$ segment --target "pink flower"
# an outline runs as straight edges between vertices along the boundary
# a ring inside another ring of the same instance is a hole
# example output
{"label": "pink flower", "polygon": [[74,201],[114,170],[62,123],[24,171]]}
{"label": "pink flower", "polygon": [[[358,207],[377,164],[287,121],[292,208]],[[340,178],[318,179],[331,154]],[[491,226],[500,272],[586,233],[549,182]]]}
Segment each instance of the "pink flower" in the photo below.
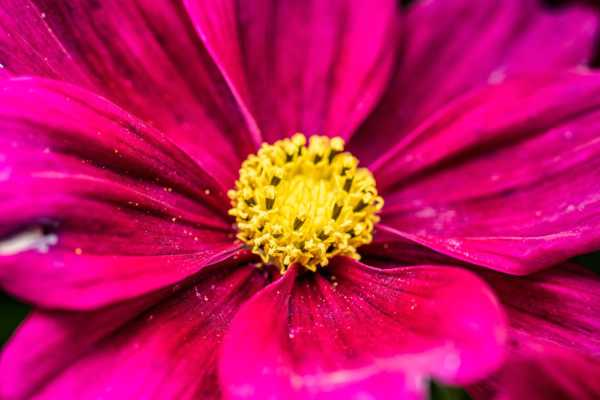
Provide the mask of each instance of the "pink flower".
{"label": "pink flower", "polygon": [[[600,248],[600,77],[586,68],[598,29],[598,16],[581,6],[548,10],[533,0],[425,0],[401,11],[394,0],[212,1],[3,0],[0,10],[0,197],[0,287],[36,307],[2,352],[0,359],[0,398],[425,398],[429,378],[456,385],[465,385],[482,398],[597,398],[600,348],[600,280],[566,260]],[[259,264],[259,257],[238,239],[227,191],[235,185],[242,162],[263,143],[271,143],[297,132],[342,136],[351,152],[372,172],[385,203],[371,243],[358,248],[362,262],[338,255],[312,273],[295,262],[282,274]]]}

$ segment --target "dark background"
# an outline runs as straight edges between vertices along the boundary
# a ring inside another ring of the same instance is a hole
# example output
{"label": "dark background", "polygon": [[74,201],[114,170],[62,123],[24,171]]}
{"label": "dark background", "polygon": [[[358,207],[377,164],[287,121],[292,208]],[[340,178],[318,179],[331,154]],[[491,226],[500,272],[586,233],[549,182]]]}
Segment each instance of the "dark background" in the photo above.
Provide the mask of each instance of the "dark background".
{"label": "dark background", "polygon": [[[28,312],[29,307],[4,293],[0,292],[0,346],[6,342],[19,323],[24,319]],[[458,400],[469,399],[465,392],[456,388],[445,387],[432,383],[432,399],[439,400]],[[600,275],[600,252],[599,252],[578,257],[575,261]],[[586,3],[600,8],[600,0],[582,0],[578,1],[568,0],[546,0],[546,3],[552,7],[559,7],[564,4],[577,2],[582,3]],[[598,50],[591,66],[600,67],[600,39],[597,46]],[[413,0],[399,0],[404,7],[409,7]]]}

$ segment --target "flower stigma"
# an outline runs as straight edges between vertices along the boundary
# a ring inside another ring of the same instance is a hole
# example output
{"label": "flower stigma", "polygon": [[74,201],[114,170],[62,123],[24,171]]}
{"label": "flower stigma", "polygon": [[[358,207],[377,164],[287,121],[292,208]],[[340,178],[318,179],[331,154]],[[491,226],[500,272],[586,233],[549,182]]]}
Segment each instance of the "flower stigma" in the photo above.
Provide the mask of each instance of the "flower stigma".
{"label": "flower stigma", "polygon": [[228,213],[235,217],[238,231],[237,237],[251,248],[252,252],[258,255],[264,263],[278,266],[283,274],[294,263],[299,263],[312,272],[328,264],[330,258],[339,255],[360,259],[357,248],[372,241],[373,226],[380,220],[376,213],[383,207],[383,200],[377,193],[375,178],[367,168],[359,168],[357,158],[344,150],[344,140],[338,137],[311,136],[308,144],[304,134],[296,134],[292,138],[280,140],[272,144],[263,144],[257,153],[249,156],[242,165],[234,189],[227,192],[233,206]]}

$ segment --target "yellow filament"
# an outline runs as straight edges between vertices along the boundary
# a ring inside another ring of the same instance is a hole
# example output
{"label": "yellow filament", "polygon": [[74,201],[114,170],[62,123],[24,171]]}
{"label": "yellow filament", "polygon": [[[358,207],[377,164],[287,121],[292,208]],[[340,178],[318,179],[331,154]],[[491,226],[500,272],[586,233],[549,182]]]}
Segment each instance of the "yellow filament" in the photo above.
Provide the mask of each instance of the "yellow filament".
{"label": "yellow filament", "polygon": [[373,175],[365,168],[359,168],[357,159],[349,153],[344,151],[344,140],[338,137],[311,136],[308,146],[304,135],[296,134],[291,138],[278,141],[271,145],[263,144],[256,155],[250,155],[242,165],[234,190],[229,191],[232,207],[228,213],[235,217],[238,230],[237,237],[248,245],[255,254],[259,255],[264,263],[277,265],[284,273],[292,263],[299,263],[313,272],[320,266],[326,266],[331,256],[342,255],[358,259],[357,248],[372,241],[373,226],[379,219],[376,213],[383,207],[383,199],[378,195]]}

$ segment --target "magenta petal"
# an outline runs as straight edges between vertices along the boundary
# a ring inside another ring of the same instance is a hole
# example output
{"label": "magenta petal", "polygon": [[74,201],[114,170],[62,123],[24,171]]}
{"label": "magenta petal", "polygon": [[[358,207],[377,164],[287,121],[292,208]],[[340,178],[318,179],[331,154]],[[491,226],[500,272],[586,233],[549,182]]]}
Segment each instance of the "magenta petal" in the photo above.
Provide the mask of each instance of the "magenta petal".
{"label": "magenta petal", "polygon": [[600,364],[582,355],[554,346],[546,346],[530,350],[526,353],[510,359],[496,376],[494,385],[484,395],[474,390],[473,394],[475,399],[512,400],[597,400],[600,396]]}
{"label": "magenta petal", "polygon": [[[402,36],[403,42],[398,65],[393,73],[394,78],[377,108],[369,117],[351,144],[360,153],[362,162],[371,161],[437,110],[466,91],[480,85],[499,83],[508,76],[526,73],[536,73],[577,66],[586,63],[593,55],[595,40],[598,29],[598,14],[581,7],[545,9],[538,0],[433,0],[416,2],[404,20]],[[375,132],[383,139],[372,140]]]}
{"label": "magenta petal", "polygon": [[600,398],[600,364],[579,355],[559,350],[551,351],[546,349],[523,359],[510,362],[503,370],[500,380],[500,387],[496,400],[544,400],[548,399],[559,400],[595,400]]}
{"label": "magenta petal", "polygon": [[301,2],[260,0],[256,1],[227,1],[187,0],[186,4],[197,30],[233,89],[252,113],[266,140],[271,141],[282,136],[299,131],[309,134],[324,134],[348,136],[366,115],[377,100],[388,79],[395,53],[398,12],[395,0],[346,0],[324,1],[314,0]]}
{"label": "magenta petal", "polygon": [[374,266],[382,268],[395,268],[399,266],[422,265],[450,265],[463,266],[456,259],[434,251],[420,244],[392,233],[392,234],[375,228],[373,241],[369,244],[361,247],[360,252],[362,262],[370,266]]}
{"label": "magenta petal", "polygon": [[[49,320],[47,326],[25,324],[4,354],[0,365],[2,390],[10,390],[8,378],[19,380],[20,394],[35,390],[40,399],[85,398],[109,397],[119,399],[156,398],[175,399],[219,398],[219,390],[216,374],[217,356],[222,338],[232,317],[242,303],[265,284],[264,276],[253,265],[239,268],[222,269],[202,275],[193,286],[175,294],[169,299],[147,310],[106,337],[90,346],[85,327],[76,325],[73,318],[69,324],[55,325]],[[37,350],[33,353],[10,350],[21,348],[33,336],[38,336]],[[44,382],[26,384],[40,371],[54,367],[54,375],[46,375]],[[73,351],[78,357],[69,365],[59,365],[55,360]],[[57,328],[62,331],[61,335],[73,337],[72,342],[55,341],[53,336]],[[85,354],[80,353],[80,339],[88,346]],[[55,324],[61,324],[67,317],[53,319]],[[87,314],[80,313],[78,318],[83,319]],[[115,321],[108,321],[111,326]]]}
{"label": "magenta petal", "polygon": [[510,325],[510,336],[519,348],[536,347],[550,343],[563,346],[573,351],[592,356],[600,359],[600,277],[576,265],[564,265],[524,277],[516,277],[489,271],[483,271],[479,274],[490,284],[507,313]]}
{"label": "magenta petal", "polygon": [[372,167],[386,202],[380,229],[420,243],[437,251],[465,261],[514,274],[525,274],[559,263],[573,256],[600,249],[600,187],[596,184],[600,179],[600,142],[597,137],[600,126],[600,74],[573,73],[514,80],[475,92],[456,102],[435,116],[391,150]]}
{"label": "magenta petal", "polygon": [[15,256],[0,256],[0,284],[3,289],[24,300],[43,307],[79,310],[93,309],[141,295],[178,282],[211,265],[222,264],[226,268],[228,264],[224,261],[238,258],[238,245],[231,244],[223,249],[215,248],[202,252],[186,255],[149,256],[91,255],[76,255],[58,247],[46,254],[37,254],[32,251]]}
{"label": "magenta petal", "polygon": [[166,133],[213,174],[228,184],[232,184],[239,164],[256,145],[237,103],[193,28],[181,2],[144,0],[127,1],[113,0],[83,0],[58,3],[44,0],[8,0],[3,2],[0,12],[0,62],[4,71],[13,76],[41,76],[79,84],[103,95]]}
{"label": "magenta petal", "polygon": [[39,76],[57,79],[62,79],[85,86],[90,86],[94,85],[83,64],[77,62],[68,52],[49,28],[45,20],[46,14],[41,12],[31,0],[4,0],[0,9],[0,49],[1,77],[6,78],[14,76]]}
{"label": "magenta petal", "polygon": [[0,286],[14,294],[44,306],[87,308],[130,297],[171,284],[196,272],[204,266],[230,257],[240,247],[234,243],[230,225],[225,216],[227,201],[223,188],[194,162],[161,134],[98,96],[62,83],[36,79],[2,81],[0,103]]}
{"label": "magenta petal", "polygon": [[[522,277],[510,276],[492,271],[479,271],[480,275],[491,285],[507,313],[510,327],[509,332],[511,347],[505,364],[498,374],[469,388],[475,399],[517,400],[524,399],[597,399],[600,393],[597,377],[600,373],[600,277],[576,265],[562,265],[558,267]],[[578,353],[591,358],[587,361]]]}
{"label": "magenta petal", "polygon": [[301,268],[291,268],[284,277],[255,296],[236,315],[224,344],[220,370],[223,387],[232,398],[304,398],[309,397],[332,398],[353,392],[379,398],[418,398],[426,388],[426,379],[431,376],[448,383],[465,383],[484,376],[501,362],[506,327],[503,314],[491,291],[470,272],[453,267],[418,266],[384,270],[369,267],[341,256],[333,260],[326,270],[327,276],[319,274],[302,274]]}
{"label": "magenta petal", "polygon": [[92,312],[33,311],[18,329],[0,354],[0,399],[20,399],[24,398],[69,365],[97,342],[114,331],[165,295],[165,290]]}

